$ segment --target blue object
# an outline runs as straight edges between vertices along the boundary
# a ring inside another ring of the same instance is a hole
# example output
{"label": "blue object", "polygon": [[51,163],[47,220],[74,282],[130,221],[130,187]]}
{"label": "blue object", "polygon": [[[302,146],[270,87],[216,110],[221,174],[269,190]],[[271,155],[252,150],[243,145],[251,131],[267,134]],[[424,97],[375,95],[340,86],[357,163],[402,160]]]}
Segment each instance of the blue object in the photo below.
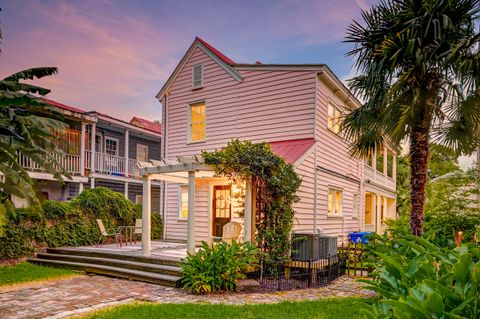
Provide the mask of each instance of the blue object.
{"label": "blue object", "polygon": [[351,242],[356,243],[368,244],[368,235],[372,234],[370,233],[372,232],[353,232],[348,235]]}

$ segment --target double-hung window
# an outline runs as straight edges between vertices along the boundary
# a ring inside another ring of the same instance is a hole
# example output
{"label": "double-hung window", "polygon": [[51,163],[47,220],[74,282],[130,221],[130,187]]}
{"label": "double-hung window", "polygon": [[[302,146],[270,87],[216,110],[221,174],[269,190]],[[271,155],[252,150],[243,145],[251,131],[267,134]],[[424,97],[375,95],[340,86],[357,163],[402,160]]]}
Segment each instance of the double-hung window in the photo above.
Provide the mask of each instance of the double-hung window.
{"label": "double-hung window", "polygon": [[203,65],[201,64],[196,64],[198,65],[194,65],[192,71],[192,88],[194,89],[198,89],[203,87]]}
{"label": "double-hung window", "polygon": [[342,216],[343,202],[343,193],[342,191],[338,189],[330,188],[328,194],[328,215],[331,216]]}
{"label": "double-hung window", "polygon": [[105,139],[105,153],[109,155],[118,156],[119,150],[119,140],[116,138],[114,138],[106,136]]}
{"label": "double-hung window", "polygon": [[179,195],[179,219],[187,219],[188,217],[188,186],[180,186]]}
{"label": "double-hung window", "polygon": [[189,142],[198,142],[205,141],[206,137],[206,106],[205,102],[195,103],[190,105],[189,120]]}
{"label": "double-hung window", "polygon": [[339,133],[340,131],[340,124],[341,112],[339,108],[331,102],[328,102],[328,106],[327,123],[328,128],[335,133]]}

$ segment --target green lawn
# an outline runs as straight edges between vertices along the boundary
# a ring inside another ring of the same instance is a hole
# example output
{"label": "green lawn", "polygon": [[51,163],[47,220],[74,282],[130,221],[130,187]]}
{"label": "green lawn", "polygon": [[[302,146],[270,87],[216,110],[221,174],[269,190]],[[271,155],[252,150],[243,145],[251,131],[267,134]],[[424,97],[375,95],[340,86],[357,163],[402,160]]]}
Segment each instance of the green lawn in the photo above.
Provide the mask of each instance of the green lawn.
{"label": "green lawn", "polygon": [[10,285],[15,284],[42,280],[49,279],[57,277],[63,277],[75,274],[75,272],[69,270],[49,267],[37,265],[26,262],[22,262],[14,266],[0,266],[0,286]]}
{"label": "green lawn", "polygon": [[[284,302],[277,304],[270,304],[239,306],[227,305],[172,304],[163,304],[141,303],[118,306],[86,315],[83,319],[106,319],[110,318],[121,319],[134,318],[138,319],[145,318],[164,318],[173,319],[177,318],[181,319],[188,318],[242,319],[253,318],[292,319],[297,318],[336,319],[340,319],[344,318],[353,319],[361,318],[359,310],[360,304],[366,300],[351,298],[336,298],[334,299],[325,299],[317,301],[291,302]],[[217,298],[213,296],[210,298]]]}

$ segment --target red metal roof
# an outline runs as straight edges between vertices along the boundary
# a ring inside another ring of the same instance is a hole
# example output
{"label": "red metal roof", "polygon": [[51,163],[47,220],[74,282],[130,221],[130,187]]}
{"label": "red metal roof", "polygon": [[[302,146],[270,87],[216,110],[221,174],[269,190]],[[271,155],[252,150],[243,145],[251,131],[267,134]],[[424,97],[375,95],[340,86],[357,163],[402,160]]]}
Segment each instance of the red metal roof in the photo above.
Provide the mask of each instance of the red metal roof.
{"label": "red metal roof", "polygon": [[293,164],[314,145],[315,142],[313,138],[306,138],[308,139],[287,140],[283,141],[271,142],[269,144],[273,152],[277,155],[284,158],[289,163]]}
{"label": "red metal roof", "polygon": [[56,107],[73,112],[83,114],[87,112],[85,111],[80,109],[67,105],[61,103],[45,98],[41,98],[41,100],[42,100],[48,104],[49,104]]}
{"label": "red metal roof", "polygon": [[221,52],[208,43],[204,40],[197,36],[196,39],[197,40],[210,50],[213,53],[225,63],[230,65],[234,65],[235,63],[234,61],[229,58]]}
{"label": "red metal roof", "polygon": [[134,116],[130,121],[130,124],[158,133],[161,133],[161,124],[154,122],[138,117]]}

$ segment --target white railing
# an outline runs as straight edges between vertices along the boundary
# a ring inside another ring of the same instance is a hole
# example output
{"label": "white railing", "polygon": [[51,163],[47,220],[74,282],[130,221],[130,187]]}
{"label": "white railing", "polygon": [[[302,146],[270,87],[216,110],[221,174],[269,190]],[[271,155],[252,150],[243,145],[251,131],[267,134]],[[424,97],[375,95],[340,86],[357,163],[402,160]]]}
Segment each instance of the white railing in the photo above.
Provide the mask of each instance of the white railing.
{"label": "white railing", "polygon": [[[60,154],[54,154],[53,156],[59,164],[58,170],[62,168],[66,171],[70,173],[74,173],[79,174],[80,172],[80,155]],[[18,155],[18,163],[28,170],[37,171],[46,171],[42,167],[38,165],[35,161],[19,152]]]}
{"label": "white railing", "polygon": [[365,180],[369,180],[373,183],[380,185],[382,185],[392,190],[396,190],[396,185],[395,181],[392,177],[383,175],[383,172],[377,171],[379,170],[375,171],[371,166],[365,165],[364,166],[364,178]]}
{"label": "white railing", "polygon": [[94,171],[98,172],[121,176],[125,175],[125,164],[126,162],[124,157],[95,152],[95,162]]}
{"label": "white railing", "polygon": [[91,169],[91,151],[87,151],[87,150],[83,153],[85,154],[84,157],[85,158],[84,161],[84,167],[87,169]]}
{"label": "white railing", "polygon": [[132,177],[141,177],[140,174],[139,170],[138,165],[137,166],[138,161],[134,159],[128,159],[128,175]]}

